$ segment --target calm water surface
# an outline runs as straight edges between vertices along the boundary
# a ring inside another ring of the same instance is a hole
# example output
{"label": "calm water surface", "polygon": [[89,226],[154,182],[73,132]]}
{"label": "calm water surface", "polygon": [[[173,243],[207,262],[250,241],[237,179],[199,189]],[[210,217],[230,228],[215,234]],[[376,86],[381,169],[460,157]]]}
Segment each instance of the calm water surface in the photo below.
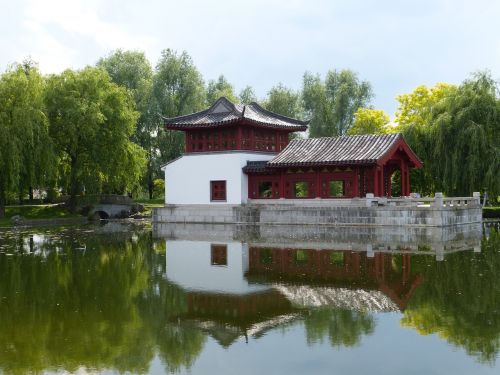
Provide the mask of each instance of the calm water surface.
{"label": "calm water surface", "polygon": [[500,234],[493,225],[456,232],[386,232],[358,229],[322,229],[310,234],[301,228],[243,228],[207,226],[147,227],[110,223],[106,225],[72,228],[9,230],[0,231],[0,373],[11,374],[37,373],[98,373],[289,374],[498,374],[500,369]]}

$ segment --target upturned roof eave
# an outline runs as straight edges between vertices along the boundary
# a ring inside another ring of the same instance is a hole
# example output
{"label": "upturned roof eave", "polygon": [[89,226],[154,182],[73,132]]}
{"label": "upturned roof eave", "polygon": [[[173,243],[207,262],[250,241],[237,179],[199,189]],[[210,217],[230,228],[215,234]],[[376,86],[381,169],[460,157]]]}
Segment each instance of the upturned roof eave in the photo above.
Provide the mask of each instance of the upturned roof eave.
{"label": "upturned roof eave", "polygon": [[258,121],[243,117],[232,119],[231,120],[215,122],[207,123],[194,123],[184,124],[172,123],[164,122],[165,128],[171,130],[182,130],[182,131],[198,129],[209,128],[213,128],[223,126],[236,124],[248,122],[259,127],[275,129],[285,130],[293,132],[300,131],[306,131],[308,127],[307,125],[286,125],[274,124]]}

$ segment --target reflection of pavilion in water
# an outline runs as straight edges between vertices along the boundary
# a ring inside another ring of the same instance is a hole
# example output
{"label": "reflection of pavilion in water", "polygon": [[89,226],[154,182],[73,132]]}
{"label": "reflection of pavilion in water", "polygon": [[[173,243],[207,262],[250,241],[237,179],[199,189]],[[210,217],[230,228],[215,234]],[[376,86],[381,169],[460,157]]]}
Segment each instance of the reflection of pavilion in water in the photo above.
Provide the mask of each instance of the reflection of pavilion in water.
{"label": "reflection of pavilion in water", "polygon": [[[359,307],[369,310],[404,310],[417,286],[421,283],[422,277],[411,273],[411,254],[399,254],[377,253],[371,256],[364,252],[329,250],[264,248],[252,247],[249,251],[249,269],[246,276],[250,280],[258,280],[273,281],[282,284],[280,288],[285,294],[298,301],[300,300],[310,305],[319,304],[323,301],[337,307],[354,308]],[[302,287],[297,290],[296,285],[307,286],[309,290],[309,297],[297,295],[307,291]],[[368,293],[348,293],[349,290],[354,291],[361,290]],[[345,300],[345,297],[355,299],[363,298],[363,301]]]}
{"label": "reflection of pavilion in water", "polygon": [[422,278],[411,273],[411,254],[390,254],[384,253],[368,254],[364,252],[332,250],[277,248],[250,246],[240,242],[222,242],[167,240],[167,278],[186,291],[186,311],[175,319],[180,324],[204,330],[224,346],[228,346],[241,336],[259,336],[271,329],[301,319],[312,308],[329,308],[376,312],[403,311]]}
{"label": "reflection of pavilion in water", "polygon": [[423,279],[411,269],[412,257],[429,256],[429,261],[441,261],[450,253],[473,249],[480,252],[481,226],[445,228],[399,228],[399,230],[375,227],[249,226],[197,224],[154,224],[153,229],[154,236],[166,239],[167,278],[186,292],[186,311],[171,323],[194,326],[207,332],[226,347],[242,336],[258,336],[269,330],[307,317],[311,309],[320,308],[370,312],[403,311]]}

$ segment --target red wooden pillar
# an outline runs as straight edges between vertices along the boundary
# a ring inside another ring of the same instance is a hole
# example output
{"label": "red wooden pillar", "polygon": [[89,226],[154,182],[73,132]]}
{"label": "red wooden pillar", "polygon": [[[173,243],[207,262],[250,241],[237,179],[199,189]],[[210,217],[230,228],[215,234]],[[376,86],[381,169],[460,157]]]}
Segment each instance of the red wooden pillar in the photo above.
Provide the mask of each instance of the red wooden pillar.
{"label": "red wooden pillar", "polygon": [[249,132],[249,138],[250,138],[249,142],[250,144],[250,148],[251,150],[255,150],[255,133],[253,128],[250,128],[248,134]]}
{"label": "red wooden pillar", "polygon": [[408,163],[406,165],[406,183],[407,195],[409,196],[411,192],[410,183],[410,169]]}
{"label": "red wooden pillar", "polygon": [[321,197],[321,190],[320,177],[320,173],[321,173],[319,168],[317,168],[315,172],[316,172],[315,180],[316,186],[316,197],[319,198]]}
{"label": "red wooden pillar", "polygon": [[373,169],[373,175],[372,173],[373,183],[373,192],[374,196],[379,196],[379,184],[378,179],[379,177],[378,168],[376,165]]}
{"label": "red wooden pillar", "polygon": [[391,197],[392,195],[392,183],[391,179],[393,171],[392,166],[389,170],[388,168],[386,179],[387,177],[387,196]]}
{"label": "red wooden pillar", "polygon": [[400,162],[400,176],[401,192],[401,196],[406,196],[406,185],[405,168],[405,164],[403,158]]}
{"label": "red wooden pillar", "polygon": [[280,170],[280,174],[279,179],[280,183],[279,194],[279,198],[285,198],[285,186],[284,171],[282,170]]}
{"label": "red wooden pillar", "polygon": [[359,169],[360,168],[357,167],[353,168],[353,173],[354,177],[353,180],[353,184],[352,188],[353,190],[351,195],[353,196],[351,197],[358,197],[360,196],[359,191]]}
{"label": "red wooden pillar", "polygon": [[238,126],[236,130],[236,148],[237,150],[241,150],[243,149],[242,138],[242,127],[240,126]]}
{"label": "red wooden pillar", "polygon": [[385,189],[384,174],[384,166],[382,166],[380,172],[380,180],[379,178],[380,186],[380,196],[382,196],[382,197],[386,195]]}

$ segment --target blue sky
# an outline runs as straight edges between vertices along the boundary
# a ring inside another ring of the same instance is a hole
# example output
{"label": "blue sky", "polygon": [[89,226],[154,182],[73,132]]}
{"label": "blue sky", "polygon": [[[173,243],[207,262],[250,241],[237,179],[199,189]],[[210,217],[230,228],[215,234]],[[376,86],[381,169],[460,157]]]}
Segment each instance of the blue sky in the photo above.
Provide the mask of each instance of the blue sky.
{"label": "blue sky", "polygon": [[67,68],[80,68],[96,62],[98,58],[118,48],[144,51],[154,66],[162,49],[187,50],[206,80],[215,79],[222,72],[238,91],[250,84],[259,97],[264,97],[271,87],[280,82],[295,89],[301,88],[303,72],[308,71],[323,75],[330,69],[350,68],[372,83],[376,96],[372,105],[393,114],[396,108],[395,95],[411,91],[419,84],[433,85],[437,82],[459,83],[473,71],[489,69],[494,78],[500,78],[500,0],[421,0],[417,1],[365,0],[219,0],[206,1],[200,0],[144,0],[140,1],[118,0],[9,0],[0,0],[0,68],[3,72],[10,63],[30,57],[38,62],[43,73],[59,72]]}

